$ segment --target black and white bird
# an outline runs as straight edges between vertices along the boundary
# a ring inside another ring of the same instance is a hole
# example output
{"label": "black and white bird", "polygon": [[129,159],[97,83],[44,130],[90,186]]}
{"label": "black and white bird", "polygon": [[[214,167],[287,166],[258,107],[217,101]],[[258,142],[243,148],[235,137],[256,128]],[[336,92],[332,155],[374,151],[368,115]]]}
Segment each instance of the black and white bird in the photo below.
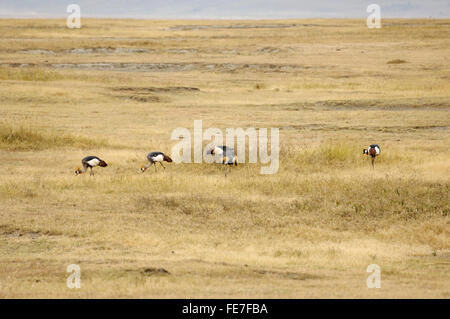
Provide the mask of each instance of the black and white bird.
{"label": "black and white bird", "polygon": [[216,156],[218,156],[222,158],[221,160],[222,164],[231,165],[235,165],[236,167],[238,163],[237,161],[237,157],[235,156],[234,149],[230,147],[226,146],[215,146],[207,153]]}
{"label": "black and white bird", "polygon": [[94,175],[92,168],[96,166],[104,167],[108,167],[107,163],[96,156],[88,156],[82,159],[82,163],[83,169],[77,168],[75,172],[76,175],[78,175],[86,172],[89,167],[90,169],[90,175]]}
{"label": "black and white bird", "polygon": [[172,162],[172,159],[168,156],[161,152],[157,151],[153,152],[148,153],[147,158],[149,162],[148,164],[144,165],[141,167],[141,171],[144,172],[150,167],[154,164],[155,164],[155,172],[156,170],[156,163],[160,163],[161,166],[165,169],[164,165],[161,163],[164,161],[168,162]]}
{"label": "black and white bird", "polygon": [[375,157],[379,155],[380,153],[380,148],[378,144],[372,144],[367,148],[369,149],[363,149],[363,154],[364,154],[371,157],[372,165],[374,168],[374,163]]}

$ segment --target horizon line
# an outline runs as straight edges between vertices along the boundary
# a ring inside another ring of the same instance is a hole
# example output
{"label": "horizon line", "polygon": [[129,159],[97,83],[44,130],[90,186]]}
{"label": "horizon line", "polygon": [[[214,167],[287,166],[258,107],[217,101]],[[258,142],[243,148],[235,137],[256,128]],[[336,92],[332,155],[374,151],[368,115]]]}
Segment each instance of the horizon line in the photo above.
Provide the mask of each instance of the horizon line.
{"label": "horizon line", "polygon": [[[297,17],[229,17],[216,17],[212,18],[206,17],[201,18],[187,17],[128,17],[106,16],[81,16],[81,19],[112,19],[123,20],[127,19],[140,20],[311,20],[315,19],[338,20],[366,20],[367,17]],[[4,16],[0,15],[0,19],[67,19],[68,16],[47,16],[49,17],[41,16]],[[404,17],[391,16],[387,17],[382,17],[381,20],[394,19],[419,19],[442,20],[450,19],[450,16],[446,17],[435,17],[431,16],[427,17],[420,16]]]}

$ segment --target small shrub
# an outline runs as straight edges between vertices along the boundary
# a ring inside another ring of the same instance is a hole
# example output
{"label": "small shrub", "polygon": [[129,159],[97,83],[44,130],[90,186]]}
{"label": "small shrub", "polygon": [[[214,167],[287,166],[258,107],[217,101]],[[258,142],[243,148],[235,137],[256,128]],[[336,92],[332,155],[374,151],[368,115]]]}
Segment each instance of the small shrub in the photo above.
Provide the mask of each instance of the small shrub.
{"label": "small shrub", "polygon": [[261,89],[265,89],[266,87],[267,86],[263,83],[258,83],[254,85],[254,89],[258,89],[257,90]]}
{"label": "small shrub", "polygon": [[388,64],[400,64],[407,63],[407,61],[400,59],[393,59],[395,60],[391,60],[386,63]]}

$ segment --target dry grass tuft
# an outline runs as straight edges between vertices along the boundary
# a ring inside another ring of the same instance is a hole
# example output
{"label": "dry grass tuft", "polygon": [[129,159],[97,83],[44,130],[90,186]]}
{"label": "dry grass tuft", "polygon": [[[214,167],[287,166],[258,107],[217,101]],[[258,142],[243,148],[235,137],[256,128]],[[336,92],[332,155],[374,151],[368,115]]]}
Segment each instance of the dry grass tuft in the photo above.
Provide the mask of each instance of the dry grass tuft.
{"label": "dry grass tuft", "polygon": [[107,146],[108,144],[105,139],[92,139],[85,137],[64,133],[60,133],[46,129],[38,129],[26,124],[8,124],[5,122],[0,122],[0,149],[4,149],[12,151],[22,151],[39,150],[65,147],[82,148],[87,148]]}

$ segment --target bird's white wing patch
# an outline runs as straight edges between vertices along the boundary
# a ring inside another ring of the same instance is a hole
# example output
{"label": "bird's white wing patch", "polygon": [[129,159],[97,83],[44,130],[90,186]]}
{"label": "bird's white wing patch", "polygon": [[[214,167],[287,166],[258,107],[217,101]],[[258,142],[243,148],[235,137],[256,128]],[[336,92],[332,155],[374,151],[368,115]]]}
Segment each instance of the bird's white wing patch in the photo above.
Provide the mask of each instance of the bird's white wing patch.
{"label": "bird's white wing patch", "polygon": [[152,160],[158,162],[162,162],[164,158],[162,154],[152,157]]}
{"label": "bird's white wing patch", "polygon": [[215,155],[221,155],[223,154],[223,150],[221,148],[217,147],[215,147],[214,151]]}
{"label": "bird's white wing patch", "polygon": [[99,160],[94,158],[94,159],[91,160],[87,162],[89,165],[93,167],[98,165],[100,162]]}
{"label": "bird's white wing patch", "polygon": [[380,150],[377,146],[376,148],[375,146],[376,154],[380,154]]}

